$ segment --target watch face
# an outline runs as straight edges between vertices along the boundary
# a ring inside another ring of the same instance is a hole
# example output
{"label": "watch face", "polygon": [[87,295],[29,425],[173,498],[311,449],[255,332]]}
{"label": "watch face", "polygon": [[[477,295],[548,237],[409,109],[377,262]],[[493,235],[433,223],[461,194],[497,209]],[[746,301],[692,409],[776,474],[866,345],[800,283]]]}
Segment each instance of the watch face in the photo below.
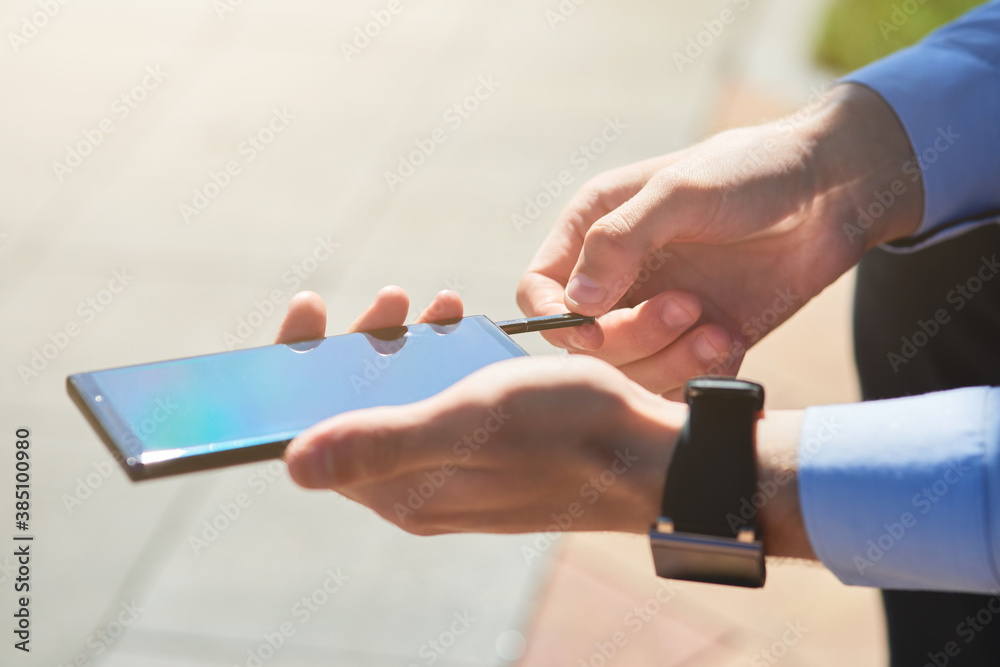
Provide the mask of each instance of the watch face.
{"label": "watch face", "polygon": [[688,404],[693,399],[706,394],[722,398],[743,399],[754,402],[757,411],[763,409],[764,397],[764,387],[757,383],[725,377],[717,377],[707,376],[689,380],[685,386],[685,397]]}

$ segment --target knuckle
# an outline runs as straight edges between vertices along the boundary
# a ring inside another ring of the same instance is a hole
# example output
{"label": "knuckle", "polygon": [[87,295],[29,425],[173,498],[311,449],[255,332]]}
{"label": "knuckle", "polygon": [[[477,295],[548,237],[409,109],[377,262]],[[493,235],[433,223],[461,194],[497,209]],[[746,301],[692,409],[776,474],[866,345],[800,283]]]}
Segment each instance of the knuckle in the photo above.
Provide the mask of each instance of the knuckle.
{"label": "knuckle", "polygon": [[661,200],[668,200],[674,205],[686,202],[702,203],[711,199],[713,194],[717,192],[717,188],[692,175],[683,173],[673,169],[665,169],[656,173],[649,181],[649,187],[655,191]]}
{"label": "knuckle", "polygon": [[633,164],[600,173],[587,181],[579,190],[579,199],[586,203],[590,210],[600,213],[606,213],[614,210],[633,188],[632,184],[635,176],[635,168]]}
{"label": "knuckle", "polygon": [[589,180],[578,190],[576,198],[584,208],[593,209],[600,205],[603,198],[604,186],[604,174],[593,177]]}
{"label": "knuckle", "polygon": [[[636,209],[626,204],[606,215],[591,228],[586,237],[585,242],[588,247],[595,255],[626,256],[637,263],[655,251],[657,247],[650,235],[639,230],[642,222]],[[634,278],[635,270],[626,276],[622,279],[629,284]]]}
{"label": "knuckle", "polygon": [[585,182],[578,192],[578,199],[591,210],[600,212],[602,210],[607,211],[614,208],[613,199],[610,195],[616,190],[620,176],[617,170],[612,170],[596,175]]}
{"label": "knuckle", "polygon": [[661,194],[672,194],[679,189],[683,189],[685,185],[686,179],[679,171],[669,168],[664,168],[654,173],[650,178],[646,186],[655,190]]}
{"label": "knuckle", "polygon": [[596,243],[622,245],[626,244],[635,225],[635,221],[628,213],[626,207],[621,207],[609,213],[596,222],[588,233],[586,238],[587,242]]}

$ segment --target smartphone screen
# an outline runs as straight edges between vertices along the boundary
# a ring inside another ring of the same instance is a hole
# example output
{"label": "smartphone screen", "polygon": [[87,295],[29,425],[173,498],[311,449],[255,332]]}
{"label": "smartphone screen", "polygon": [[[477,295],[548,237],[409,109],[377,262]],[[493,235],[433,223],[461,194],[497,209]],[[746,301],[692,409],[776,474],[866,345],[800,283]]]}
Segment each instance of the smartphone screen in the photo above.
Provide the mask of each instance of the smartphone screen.
{"label": "smartphone screen", "polygon": [[339,335],[305,343],[276,345],[73,375],[66,380],[71,395],[132,478],[142,479],[280,456],[286,443],[307,427],[338,413],[367,407],[404,404],[427,398],[490,363],[527,354],[488,318],[474,315],[448,324],[421,324],[376,332]]}

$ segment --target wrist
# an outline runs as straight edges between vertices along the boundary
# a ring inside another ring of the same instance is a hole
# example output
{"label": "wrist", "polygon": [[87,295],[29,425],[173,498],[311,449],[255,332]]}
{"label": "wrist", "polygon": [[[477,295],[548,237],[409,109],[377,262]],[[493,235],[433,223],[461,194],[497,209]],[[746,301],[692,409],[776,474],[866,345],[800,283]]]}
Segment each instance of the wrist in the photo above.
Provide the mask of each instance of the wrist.
{"label": "wrist", "polygon": [[634,444],[638,445],[645,461],[635,482],[637,510],[628,514],[627,524],[620,529],[629,532],[646,533],[659,516],[668,470],[679,435],[685,424],[688,413],[687,405],[649,394],[634,407],[630,422],[638,430],[632,434]]}
{"label": "wrist", "polygon": [[763,537],[766,555],[816,560],[806,532],[799,502],[797,455],[803,415],[802,410],[778,410],[766,412],[757,422],[756,442],[758,487],[761,497],[754,500],[754,506],[758,508],[758,519]]}
{"label": "wrist", "polygon": [[820,110],[809,119],[803,130],[809,137],[818,174],[817,195],[830,200],[837,214],[829,217],[837,228],[834,232],[861,252],[881,244],[911,235],[919,226],[923,213],[923,187],[922,176],[907,134],[891,107],[875,92],[859,84],[846,83],[834,86]]}
{"label": "wrist", "polygon": [[689,407],[687,421],[676,443],[667,476],[658,520],[651,528],[649,535],[656,574],[661,577],[756,588],[765,585],[766,571],[760,518],[751,504],[763,505],[756,467],[756,426],[764,407],[764,388],[757,383],[722,377],[703,377],[690,380],[685,387],[685,399]]}

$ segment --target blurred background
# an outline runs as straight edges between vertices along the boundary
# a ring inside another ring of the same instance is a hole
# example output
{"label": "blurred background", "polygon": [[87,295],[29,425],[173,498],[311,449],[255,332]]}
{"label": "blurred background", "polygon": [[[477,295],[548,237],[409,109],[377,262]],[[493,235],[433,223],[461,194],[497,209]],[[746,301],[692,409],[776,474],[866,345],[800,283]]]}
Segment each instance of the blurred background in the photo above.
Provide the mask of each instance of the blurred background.
{"label": "blurred background", "polygon": [[[25,425],[33,434],[31,654],[13,651],[9,628],[0,650],[2,665],[143,667],[501,665],[879,665],[886,659],[877,592],[843,587],[822,568],[772,562],[767,589],[755,592],[656,580],[643,537],[617,535],[412,537],[338,495],[300,491],[289,482],[280,461],[133,485],[116,466],[64,393],[68,373],[270,343],[290,295],[303,288],[323,294],[330,309],[328,335],[341,332],[384,284],[401,284],[421,309],[442,288],[460,293],[470,314],[515,317],[515,282],[573,190],[603,170],[683,147],[720,130],[812,108],[837,74],[910,41],[970,3],[930,3],[890,31],[892,2],[812,0],[708,0],[699,3],[589,0],[278,2],[274,0],[215,0],[130,3],[119,0],[35,0],[3,3],[0,65],[0,316],[3,322],[0,430],[0,498],[12,498],[14,430]],[[747,355],[742,375],[766,383],[772,408],[857,400],[849,334],[852,275],[847,275]],[[14,547],[0,547],[0,615],[13,613]],[[533,354],[555,352],[537,337],[518,339]],[[238,496],[251,501],[234,514]],[[554,186],[565,170],[570,185]]]}

